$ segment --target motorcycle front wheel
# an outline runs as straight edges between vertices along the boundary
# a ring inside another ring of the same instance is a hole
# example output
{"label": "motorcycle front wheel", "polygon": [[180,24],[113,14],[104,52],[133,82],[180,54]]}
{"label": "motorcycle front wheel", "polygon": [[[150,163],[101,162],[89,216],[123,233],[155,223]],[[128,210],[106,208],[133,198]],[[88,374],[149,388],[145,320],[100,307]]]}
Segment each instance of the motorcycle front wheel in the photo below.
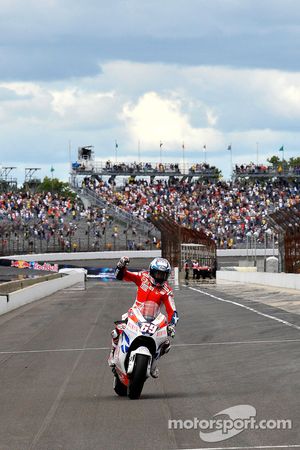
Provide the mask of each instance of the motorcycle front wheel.
{"label": "motorcycle front wheel", "polygon": [[128,390],[128,397],[131,399],[137,399],[140,397],[146,378],[149,356],[140,354],[137,354],[135,360],[134,366],[130,380]]}

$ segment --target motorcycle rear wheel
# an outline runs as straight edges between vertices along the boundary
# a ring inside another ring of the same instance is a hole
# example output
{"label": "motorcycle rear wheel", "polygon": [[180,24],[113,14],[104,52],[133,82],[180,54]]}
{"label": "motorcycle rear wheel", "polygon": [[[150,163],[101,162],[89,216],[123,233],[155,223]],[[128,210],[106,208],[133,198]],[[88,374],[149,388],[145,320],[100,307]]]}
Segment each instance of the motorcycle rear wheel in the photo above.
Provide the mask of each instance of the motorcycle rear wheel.
{"label": "motorcycle rear wheel", "polygon": [[124,385],[120,380],[117,374],[116,376],[115,374],[114,379],[114,384],[113,382],[114,391],[115,391],[117,395],[122,396],[127,396],[127,386]]}
{"label": "motorcycle rear wheel", "polygon": [[133,371],[131,376],[128,388],[128,395],[130,399],[137,399],[140,397],[146,378],[147,369],[149,358],[147,355],[137,354],[135,360]]}

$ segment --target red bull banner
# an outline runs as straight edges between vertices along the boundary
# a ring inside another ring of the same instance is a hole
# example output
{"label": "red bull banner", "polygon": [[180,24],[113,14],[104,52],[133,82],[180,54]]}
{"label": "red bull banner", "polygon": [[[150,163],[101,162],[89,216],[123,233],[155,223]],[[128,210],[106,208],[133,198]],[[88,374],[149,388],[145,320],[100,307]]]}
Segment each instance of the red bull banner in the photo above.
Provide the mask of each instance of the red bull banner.
{"label": "red bull banner", "polygon": [[21,269],[28,269],[45,271],[52,272],[58,272],[58,268],[59,270],[58,264],[52,264],[44,262],[45,263],[41,263],[33,261],[27,262],[28,261],[18,260],[11,260],[11,267],[13,267]]}

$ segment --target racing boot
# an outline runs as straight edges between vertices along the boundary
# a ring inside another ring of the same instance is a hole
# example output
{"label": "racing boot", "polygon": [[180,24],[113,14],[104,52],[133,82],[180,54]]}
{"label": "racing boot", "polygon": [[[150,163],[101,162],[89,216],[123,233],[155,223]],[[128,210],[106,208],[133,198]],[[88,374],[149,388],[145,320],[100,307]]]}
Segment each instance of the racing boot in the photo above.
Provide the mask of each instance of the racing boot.
{"label": "racing boot", "polygon": [[112,337],[112,346],[108,360],[108,365],[113,369],[115,366],[114,354],[118,343],[119,335],[118,331],[114,329],[111,333]]}
{"label": "racing boot", "polygon": [[162,345],[160,351],[160,356],[162,356],[168,353],[170,349],[170,341],[168,338]]}
{"label": "racing boot", "polygon": [[159,370],[157,366],[158,362],[158,358],[156,359],[154,359],[152,363],[150,371],[150,375],[154,378],[158,378],[159,376]]}

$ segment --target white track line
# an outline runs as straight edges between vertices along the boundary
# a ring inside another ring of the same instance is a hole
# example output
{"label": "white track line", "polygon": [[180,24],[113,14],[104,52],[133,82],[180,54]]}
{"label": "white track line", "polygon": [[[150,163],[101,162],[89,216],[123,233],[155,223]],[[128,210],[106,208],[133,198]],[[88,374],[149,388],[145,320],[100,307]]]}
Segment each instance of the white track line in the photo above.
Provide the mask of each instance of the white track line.
{"label": "white track line", "polygon": [[184,450],[249,450],[254,449],[252,450],[269,449],[279,449],[300,448],[300,444],[293,444],[289,445],[283,445],[257,446],[237,447],[214,447],[216,448],[208,447],[202,447],[190,449],[181,449]]}
{"label": "white track line", "polygon": [[177,347],[196,346],[208,346],[229,345],[241,345],[262,344],[270,344],[287,343],[291,343],[300,342],[300,339],[281,339],[279,340],[275,339],[273,340],[258,340],[240,341],[236,341],[214,342],[210,342],[198,343],[192,344],[194,343],[182,344],[172,344],[171,347]]}
{"label": "white track line", "polygon": [[[170,345],[173,347],[179,347],[200,346],[202,347],[209,346],[240,345],[265,344],[291,343],[300,342],[300,339],[283,339],[281,340],[261,340],[239,341],[216,342],[196,343],[176,344]],[[91,348],[72,348],[50,349],[31,350],[9,351],[0,351],[0,355],[15,354],[17,355],[20,354],[50,353],[74,352],[91,351],[106,351],[110,350],[110,347],[95,347]]]}
{"label": "white track line", "polygon": [[255,309],[237,302],[226,299],[224,299],[208,293],[204,291],[190,287],[188,288],[197,292],[205,295],[222,302],[233,304],[233,305],[238,306],[247,310],[255,313],[261,316],[265,317],[283,324],[292,328],[296,329],[300,332],[300,326],[291,323],[273,316],[261,312]]}
{"label": "white track line", "polygon": [[100,347],[98,348],[72,348],[66,349],[68,348],[56,349],[51,349],[31,350],[27,350],[21,351],[23,350],[17,351],[0,351],[0,355],[11,354],[19,354],[42,353],[63,352],[74,352],[89,351],[110,350],[110,347]]}

